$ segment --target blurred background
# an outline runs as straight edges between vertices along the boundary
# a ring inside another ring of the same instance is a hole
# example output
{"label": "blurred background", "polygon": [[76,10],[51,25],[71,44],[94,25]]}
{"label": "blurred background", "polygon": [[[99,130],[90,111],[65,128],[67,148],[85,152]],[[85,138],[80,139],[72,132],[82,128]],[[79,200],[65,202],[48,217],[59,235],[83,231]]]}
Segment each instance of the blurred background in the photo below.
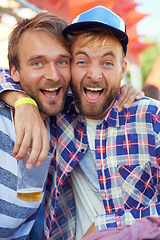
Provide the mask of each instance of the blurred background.
{"label": "blurred background", "polygon": [[128,63],[128,70],[124,82],[140,90],[143,88],[144,84],[151,84],[155,86],[160,90],[160,16],[159,12],[160,8],[160,0],[89,0],[0,0],[0,67],[8,67],[7,52],[8,40],[8,36],[17,22],[24,18],[29,18],[42,11],[49,11],[54,13],[68,21],[69,23],[80,13],[98,5],[102,5],[110,9],[123,18],[126,23],[127,29],[127,33],[129,37],[129,41],[127,57]]}

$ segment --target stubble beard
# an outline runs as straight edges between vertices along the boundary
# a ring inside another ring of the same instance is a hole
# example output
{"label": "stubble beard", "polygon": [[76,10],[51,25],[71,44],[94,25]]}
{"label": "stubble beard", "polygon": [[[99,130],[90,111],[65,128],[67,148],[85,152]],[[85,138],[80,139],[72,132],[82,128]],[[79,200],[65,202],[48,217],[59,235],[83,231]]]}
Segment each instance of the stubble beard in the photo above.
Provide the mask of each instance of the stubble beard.
{"label": "stubble beard", "polygon": [[[65,104],[66,99],[66,95],[65,93],[62,99],[62,100],[61,104],[58,108],[57,105],[56,101],[51,101],[50,103],[50,107],[49,109],[43,105],[43,103],[41,101],[37,100],[37,104],[39,108],[40,112],[44,113],[46,115],[50,116],[54,116],[61,112],[61,110],[62,112]],[[53,108],[54,106],[54,110]]]}
{"label": "stubble beard", "polygon": [[28,95],[29,96],[35,100],[38,106],[40,112],[46,115],[47,116],[52,116],[56,115],[63,110],[65,104],[66,98],[66,94],[68,89],[67,87],[62,98],[61,103],[62,104],[57,105],[57,102],[53,100],[54,101],[50,101],[50,106],[49,108],[44,105],[43,103],[36,94],[35,95],[32,89],[29,85],[22,81],[23,83],[21,85],[22,88]]}
{"label": "stubble beard", "polygon": [[103,114],[108,108],[108,110],[111,108],[112,104],[115,100],[117,96],[119,87],[121,87],[118,85],[116,86],[109,91],[107,95],[106,93],[106,98],[102,104],[96,103],[94,103],[92,104],[85,101],[85,103],[83,103],[83,101],[81,97],[82,93],[81,95],[74,85],[71,86],[74,95],[75,101],[76,106],[79,112],[84,116],[88,118],[96,118]]}

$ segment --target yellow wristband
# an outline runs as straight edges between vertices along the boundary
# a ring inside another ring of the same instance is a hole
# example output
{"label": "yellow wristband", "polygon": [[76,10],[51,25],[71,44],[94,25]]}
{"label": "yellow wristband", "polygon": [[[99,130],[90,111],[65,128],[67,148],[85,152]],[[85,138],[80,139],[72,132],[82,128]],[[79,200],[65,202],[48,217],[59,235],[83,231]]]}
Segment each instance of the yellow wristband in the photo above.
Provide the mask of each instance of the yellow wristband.
{"label": "yellow wristband", "polygon": [[19,105],[27,103],[35,105],[37,107],[39,106],[37,104],[33,99],[25,97],[23,98],[18,99],[15,103],[15,110]]}

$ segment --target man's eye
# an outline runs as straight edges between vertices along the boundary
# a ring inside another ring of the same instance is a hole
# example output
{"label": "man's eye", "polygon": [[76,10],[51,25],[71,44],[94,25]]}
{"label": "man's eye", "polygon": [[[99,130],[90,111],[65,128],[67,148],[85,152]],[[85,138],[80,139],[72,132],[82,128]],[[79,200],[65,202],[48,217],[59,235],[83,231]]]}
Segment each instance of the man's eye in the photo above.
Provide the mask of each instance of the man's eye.
{"label": "man's eye", "polygon": [[86,61],[80,60],[82,61],[78,61],[77,64],[82,65],[86,64]]}
{"label": "man's eye", "polygon": [[40,62],[34,62],[33,65],[38,67],[43,65],[42,64],[41,62]]}
{"label": "man's eye", "polygon": [[107,61],[104,63],[106,66],[109,66],[113,65],[111,62]]}
{"label": "man's eye", "polygon": [[64,60],[61,60],[61,62],[60,60],[58,64],[61,65],[66,65],[68,62]]}

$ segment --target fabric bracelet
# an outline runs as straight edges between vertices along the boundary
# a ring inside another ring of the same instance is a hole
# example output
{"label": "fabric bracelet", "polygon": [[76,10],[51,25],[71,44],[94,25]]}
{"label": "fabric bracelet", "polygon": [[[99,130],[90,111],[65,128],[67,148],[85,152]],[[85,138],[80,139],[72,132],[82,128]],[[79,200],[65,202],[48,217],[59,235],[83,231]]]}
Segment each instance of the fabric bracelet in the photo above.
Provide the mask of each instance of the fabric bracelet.
{"label": "fabric bracelet", "polygon": [[19,105],[27,103],[35,105],[37,107],[39,106],[37,104],[33,99],[25,97],[23,98],[18,99],[15,103],[15,110]]}

